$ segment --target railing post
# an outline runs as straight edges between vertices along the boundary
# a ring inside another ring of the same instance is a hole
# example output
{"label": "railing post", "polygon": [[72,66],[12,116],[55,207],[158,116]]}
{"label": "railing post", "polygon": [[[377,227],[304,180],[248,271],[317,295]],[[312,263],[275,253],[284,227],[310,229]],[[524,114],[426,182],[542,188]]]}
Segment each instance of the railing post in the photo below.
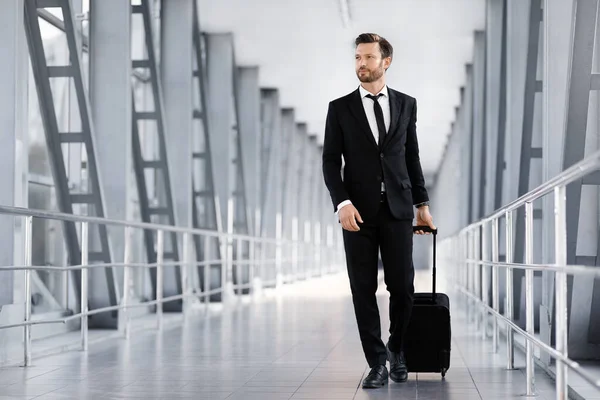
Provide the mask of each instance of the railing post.
{"label": "railing post", "polygon": [[282,247],[281,238],[277,238],[275,246],[276,246],[275,253],[275,258],[276,280],[276,288],[281,288],[284,283],[284,278],[282,272]]}
{"label": "railing post", "polygon": [[317,276],[322,278],[323,274],[322,264],[321,243],[321,229],[320,222],[315,222],[313,223],[315,231],[314,236],[315,258],[315,262],[317,270]]}
{"label": "railing post", "polygon": [[[463,289],[468,293],[470,289],[471,265],[469,261],[471,256],[471,244],[470,231],[468,228],[464,233],[464,238],[465,244],[464,242],[465,249],[464,247],[465,257],[465,280]],[[465,299],[467,311],[467,320],[470,324],[471,321],[470,298],[466,295]]]}
{"label": "railing post", "polygon": [[207,307],[210,302],[210,297],[208,294],[210,290],[210,280],[211,264],[206,262],[209,262],[212,257],[210,243],[211,245],[211,236],[206,235],[204,239],[204,262],[205,262],[203,270],[203,274],[204,278],[203,279],[204,283],[203,288],[205,305],[206,303]]}
{"label": "railing post", "polygon": [[[525,272],[525,291],[526,297],[525,301],[526,311],[526,330],[529,334],[534,335],[534,294],[534,271],[528,268]],[[525,205],[525,264],[533,264],[533,203],[528,201]],[[527,339],[526,346],[526,369],[527,391],[527,396],[534,395],[535,377],[535,370],[533,348],[533,343]]]}
{"label": "railing post", "polygon": [[[468,293],[470,286],[470,262],[469,264],[470,256],[470,249],[471,245],[470,240],[470,232],[468,229],[463,232],[464,234],[464,284],[463,289]],[[471,321],[470,306],[470,300],[467,295],[465,298],[467,313],[467,321],[469,322]]]}
{"label": "railing post", "polygon": [[285,237],[282,247],[282,270],[285,271],[284,276],[284,282],[290,283],[294,283],[294,278],[292,269],[290,263],[285,261],[289,258],[287,254],[291,254],[291,244],[289,240]]}
{"label": "railing post", "polygon": [[[474,295],[475,293],[475,265],[472,263],[475,258],[475,232],[471,227],[469,230],[469,280],[467,292]],[[477,320],[476,313],[476,306],[472,297],[468,297],[469,305],[469,320],[473,323],[473,319]]]}
{"label": "railing post", "polygon": [[[33,216],[26,216],[24,219],[24,263],[26,267],[32,267],[32,224]],[[31,298],[31,269],[25,269],[25,309],[24,322],[28,324],[31,320],[32,309]],[[31,365],[31,325],[24,325],[24,366],[26,367]]]}
{"label": "railing post", "polygon": [[243,264],[243,251],[242,240],[238,237],[236,240],[236,269],[235,273],[238,289],[233,292],[239,294],[237,295],[242,295],[243,291],[242,284],[242,274],[241,272]]}
{"label": "railing post", "polygon": [[132,243],[133,231],[132,227],[128,226],[125,229],[124,263],[123,286],[123,291],[122,300],[123,308],[121,312],[122,317],[121,320],[123,334],[126,339],[130,339],[130,321],[128,308],[130,295],[131,281],[131,268],[130,264],[132,263]]}
{"label": "railing post", "polygon": [[[326,243],[327,249],[326,253],[327,255],[326,260],[328,273],[331,275],[334,262],[336,257],[335,253],[335,249],[333,246],[333,228],[330,223],[327,226],[327,245]],[[297,253],[295,257],[297,260]]]}
{"label": "railing post", "polygon": [[[468,235],[466,231],[461,231],[461,245],[460,264],[456,267],[460,269],[461,276],[460,289],[466,289],[468,281],[468,265],[467,261],[468,257]],[[468,304],[466,304],[467,313],[468,311]],[[458,293],[459,296],[462,293]]]}
{"label": "railing post", "polygon": [[221,287],[222,291],[221,293],[222,301],[224,301],[225,293],[225,289],[227,281],[227,274],[229,259],[229,236],[226,232],[223,236],[223,241],[224,245],[222,246],[223,250],[221,253],[222,254],[221,265]]}
{"label": "railing post", "polygon": [[249,241],[249,261],[248,272],[249,292],[252,296],[254,293],[254,277],[255,273],[256,251],[256,236]]}
{"label": "railing post", "polygon": [[[567,298],[567,277],[565,272],[556,272],[555,292],[556,308],[555,314],[556,322],[555,334],[556,346],[556,350],[566,357],[568,353]],[[567,259],[566,242],[567,238],[566,217],[566,186],[562,186],[554,188],[555,214],[555,264],[563,266],[567,264]],[[556,391],[558,400],[564,400],[568,399],[568,372],[566,364],[560,360],[556,360]]]}
{"label": "railing post", "polygon": [[464,232],[460,232],[457,239],[458,245],[455,262],[452,266],[456,269],[453,274],[457,276],[455,278],[458,284],[458,287],[464,287],[465,281],[466,272],[464,266],[464,261],[466,256],[465,247],[465,236]]}
{"label": "railing post", "polygon": [[229,227],[228,231],[225,235],[226,240],[225,241],[225,267],[222,271],[222,288],[221,295],[223,305],[227,302],[232,300],[235,294],[233,287],[233,241],[233,222],[231,222],[231,226]]}
{"label": "railing post", "polygon": [[481,278],[480,282],[482,307],[481,306],[482,314],[482,321],[483,327],[482,331],[483,339],[487,341],[487,332],[488,328],[487,324],[488,318],[488,312],[486,307],[488,304],[489,284],[488,277],[488,269],[489,265],[484,262],[489,261],[488,246],[487,223],[483,222],[480,229],[481,241],[480,247],[481,251],[481,255],[480,259],[484,263],[480,264]]}
{"label": "railing post", "polygon": [[163,327],[163,279],[164,247],[164,232],[161,228],[157,232],[157,249],[156,284],[156,300],[157,328],[160,332]]}
{"label": "railing post", "polygon": [[267,270],[265,266],[267,258],[270,253],[269,243],[264,239],[266,238],[261,238],[260,242],[259,253],[258,271],[257,284],[261,291],[265,281],[265,271]]}
{"label": "railing post", "polygon": [[89,256],[89,226],[88,222],[81,222],[81,265],[83,266],[81,270],[81,337],[82,351],[88,351],[88,286]]}
{"label": "railing post", "polygon": [[[476,262],[471,264],[472,268],[472,272],[471,293],[476,297],[474,298],[479,298],[478,291],[478,282],[479,264],[475,263],[479,260],[479,252],[477,246],[477,236],[478,232],[472,227],[472,255],[471,259]],[[480,327],[479,310],[479,305],[476,300],[473,299],[472,302],[473,317],[475,321],[476,330],[479,331]]]}
{"label": "railing post", "polygon": [[276,221],[276,242],[275,247],[276,245],[275,254],[275,271],[276,288],[280,288],[283,283],[282,268],[282,250],[281,246],[282,234],[282,218],[281,214],[277,214]]}
{"label": "railing post", "polygon": [[191,300],[192,289],[191,280],[191,270],[193,259],[191,256],[191,233],[185,232],[183,235],[183,264],[181,269],[182,289],[182,310],[184,317],[184,321],[189,311],[189,303]]}
{"label": "railing post", "polygon": [[[499,262],[499,220],[495,217],[492,221],[492,262],[497,263]],[[493,264],[492,271],[492,303],[493,309],[497,312],[499,312],[499,306],[498,267]],[[499,326],[497,318],[493,317],[493,349],[494,353],[498,353],[499,343]]]}
{"label": "railing post", "polygon": [[481,226],[477,226],[475,230],[475,251],[477,264],[476,262],[475,267],[475,294],[478,300],[478,304],[476,304],[476,313],[477,323],[478,329],[482,330],[483,318],[483,309],[482,298],[483,288],[482,273],[483,269],[481,261],[483,260],[483,257],[481,249]]}
{"label": "railing post", "polygon": [[[513,263],[513,211],[508,211],[505,213],[506,221],[506,263]],[[506,271],[506,311],[505,309],[506,318],[512,321],[513,319],[513,272],[512,268],[507,268]],[[514,369],[514,333],[511,326],[507,324],[506,331],[507,339],[507,369],[511,370]]]}

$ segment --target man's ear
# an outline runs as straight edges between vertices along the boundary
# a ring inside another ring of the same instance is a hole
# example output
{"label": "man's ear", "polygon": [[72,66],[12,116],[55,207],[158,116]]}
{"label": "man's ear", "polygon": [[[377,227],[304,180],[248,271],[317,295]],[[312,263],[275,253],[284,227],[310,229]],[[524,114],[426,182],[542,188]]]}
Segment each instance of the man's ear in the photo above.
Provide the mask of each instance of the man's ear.
{"label": "man's ear", "polygon": [[390,57],[388,57],[384,59],[384,69],[386,70],[390,67],[392,62],[392,58]]}

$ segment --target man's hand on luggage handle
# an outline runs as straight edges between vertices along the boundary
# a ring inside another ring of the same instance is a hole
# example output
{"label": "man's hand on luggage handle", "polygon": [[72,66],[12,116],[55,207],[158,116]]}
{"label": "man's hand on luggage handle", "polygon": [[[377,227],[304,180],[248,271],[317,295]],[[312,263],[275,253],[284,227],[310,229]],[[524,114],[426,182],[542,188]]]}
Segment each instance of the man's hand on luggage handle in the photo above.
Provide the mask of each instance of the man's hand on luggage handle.
{"label": "man's hand on luggage handle", "polygon": [[[417,208],[416,226],[428,226],[433,229],[437,229],[433,223],[433,219],[429,211],[429,206],[424,206]],[[417,231],[414,233],[421,235],[426,232],[421,231]],[[431,234],[428,231],[427,234]]]}
{"label": "man's hand on luggage handle", "polygon": [[357,209],[351,203],[342,207],[339,211],[339,219],[344,229],[353,232],[359,231],[360,227],[358,226],[357,222],[364,223]]}

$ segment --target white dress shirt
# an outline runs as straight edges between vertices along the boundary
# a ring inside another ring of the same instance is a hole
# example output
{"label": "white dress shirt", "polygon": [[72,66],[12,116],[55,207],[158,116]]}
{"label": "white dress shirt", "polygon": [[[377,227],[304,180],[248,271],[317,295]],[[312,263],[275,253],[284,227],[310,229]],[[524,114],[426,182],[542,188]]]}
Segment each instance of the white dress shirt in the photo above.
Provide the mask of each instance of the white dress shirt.
{"label": "white dress shirt", "polygon": [[[361,85],[359,89],[362,101],[363,107],[365,111],[369,125],[376,142],[377,144],[379,139],[379,134],[374,107],[374,100],[366,96],[371,95],[372,94],[365,89]],[[382,109],[386,133],[389,131],[390,125],[391,115],[388,91],[387,86],[384,86],[382,90],[374,96],[383,95],[377,99]]]}
{"label": "white dress shirt", "polygon": [[[368,97],[371,93],[365,89],[360,84],[359,89],[364,110],[366,114],[368,122],[375,140],[377,144],[379,140],[379,134],[374,107],[374,100]],[[389,132],[391,117],[388,89],[386,84],[379,93],[375,94],[375,96],[382,94],[378,99],[378,101],[382,109],[386,133]],[[351,204],[351,200],[345,200],[338,205],[337,210],[338,212],[345,205]],[[381,190],[385,191],[384,183],[382,182]]]}

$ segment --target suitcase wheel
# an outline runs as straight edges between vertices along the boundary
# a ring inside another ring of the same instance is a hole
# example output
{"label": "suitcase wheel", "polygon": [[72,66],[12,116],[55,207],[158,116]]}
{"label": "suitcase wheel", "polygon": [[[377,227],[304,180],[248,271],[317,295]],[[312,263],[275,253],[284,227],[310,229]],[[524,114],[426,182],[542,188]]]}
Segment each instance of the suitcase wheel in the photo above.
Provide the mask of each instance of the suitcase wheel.
{"label": "suitcase wheel", "polygon": [[446,378],[445,377],[447,371],[447,368],[442,368],[441,371],[442,378]]}

